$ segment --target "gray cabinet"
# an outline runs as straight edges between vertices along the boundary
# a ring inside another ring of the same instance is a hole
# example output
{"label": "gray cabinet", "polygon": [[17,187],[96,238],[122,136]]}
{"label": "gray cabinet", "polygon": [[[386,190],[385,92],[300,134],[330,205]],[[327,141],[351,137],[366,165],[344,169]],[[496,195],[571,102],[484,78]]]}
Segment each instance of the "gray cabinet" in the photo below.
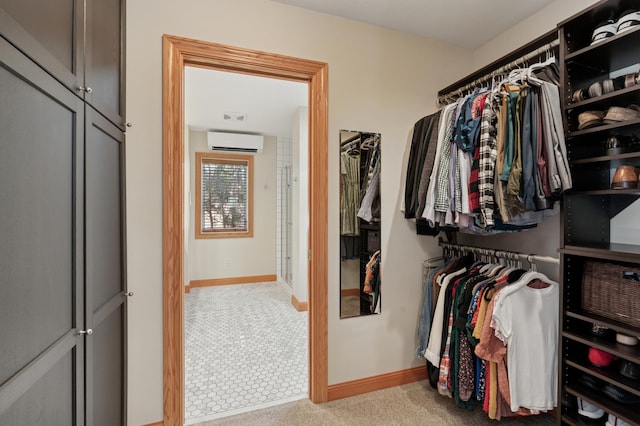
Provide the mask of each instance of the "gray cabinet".
{"label": "gray cabinet", "polygon": [[126,302],[124,200],[124,134],[122,130],[123,103],[121,1],[70,1],[0,0],[0,289],[0,425],[126,425]]}
{"label": "gray cabinet", "polygon": [[44,2],[40,0],[0,0],[0,32],[4,38],[28,56],[56,79],[87,102],[119,128],[124,129],[124,8],[124,0],[48,0]]}

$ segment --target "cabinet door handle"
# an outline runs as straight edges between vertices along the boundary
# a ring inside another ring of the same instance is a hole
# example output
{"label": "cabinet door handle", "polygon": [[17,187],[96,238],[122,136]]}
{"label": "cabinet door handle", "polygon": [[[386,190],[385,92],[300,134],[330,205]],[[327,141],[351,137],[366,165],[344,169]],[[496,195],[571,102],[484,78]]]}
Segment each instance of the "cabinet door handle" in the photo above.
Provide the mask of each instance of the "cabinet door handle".
{"label": "cabinet door handle", "polygon": [[78,333],[80,335],[91,335],[93,334],[93,330],[92,329],[89,329],[85,330],[79,330]]}
{"label": "cabinet door handle", "polygon": [[78,91],[82,91],[88,93],[92,93],[93,89],[90,87],[79,86],[77,89]]}

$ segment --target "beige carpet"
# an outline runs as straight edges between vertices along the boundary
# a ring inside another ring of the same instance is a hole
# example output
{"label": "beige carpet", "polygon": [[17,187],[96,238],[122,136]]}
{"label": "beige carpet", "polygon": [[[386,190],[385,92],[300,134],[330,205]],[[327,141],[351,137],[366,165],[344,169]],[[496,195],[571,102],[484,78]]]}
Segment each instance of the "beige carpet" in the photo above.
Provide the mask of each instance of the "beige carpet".
{"label": "beige carpet", "polygon": [[[305,399],[300,401],[199,424],[199,426],[224,425],[262,426],[277,425],[340,425],[349,426],[360,425],[364,426],[381,425],[481,425],[498,424],[488,418],[478,405],[474,411],[459,409],[451,399],[441,396],[429,386],[426,380],[401,386],[316,405]],[[501,423],[512,425],[554,425],[554,420],[549,414],[525,418],[513,418],[503,419]]]}

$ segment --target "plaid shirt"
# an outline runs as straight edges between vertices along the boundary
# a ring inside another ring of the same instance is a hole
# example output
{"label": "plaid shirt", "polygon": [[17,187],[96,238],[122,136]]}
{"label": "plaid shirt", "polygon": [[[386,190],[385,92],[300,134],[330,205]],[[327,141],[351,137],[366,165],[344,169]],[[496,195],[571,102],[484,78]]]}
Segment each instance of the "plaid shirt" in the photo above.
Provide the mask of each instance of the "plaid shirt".
{"label": "plaid shirt", "polygon": [[455,124],[461,108],[461,105],[465,102],[459,101],[452,115],[450,122],[442,124],[447,125],[447,129],[443,143],[439,165],[435,190],[435,211],[445,213],[449,208],[449,199],[450,195],[449,188],[449,179],[451,152],[453,143],[452,140]]}
{"label": "plaid shirt", "polygon": [[495,210],[494,193],[494,185],[495,167],[497,155],[497,112],[500,99],[499,93],[491,93],[486,100],[485,107],[482,114],[479,155],[479,165],[478,180],[479,200],[481,215],[481,221],[484,227],[490,227],[494,225],[493,215]]}

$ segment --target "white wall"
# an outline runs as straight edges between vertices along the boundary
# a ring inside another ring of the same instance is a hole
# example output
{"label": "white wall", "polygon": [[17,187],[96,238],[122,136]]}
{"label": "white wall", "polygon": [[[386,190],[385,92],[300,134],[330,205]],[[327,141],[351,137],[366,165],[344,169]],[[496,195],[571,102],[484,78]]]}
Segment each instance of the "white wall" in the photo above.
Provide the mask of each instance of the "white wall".
{"label": "white wall", "polygon": [[477,69],[482,67],[544,34],[556,28],[557,24],[589,6],[598,2],[598,0],[556,0],[545,7],[509,29],[474,51],[474,68]]}
{"label": "white wall", "polygon": [[[135,124],[127,133],[128,281],[136,296],[129,306],[129,423],[135,425],[150,423],[162,419],[162,145],[162,65],[161,38],[164,33],[321,61],[329,63],[329,187],[329,323],[329,384],[401,370],[422,364],[415,356],[416,328],[421,290],[421,261],[439,251],[432,238],[416,236],[413,225],[407,222],[399,212],[399,190],[404,175],[405,153],[409,131],[419,118],[435,111],[435,93],[452,79],[461,77],[472,68],[471,51],[372,26],[264,0],[193,0],[187,3],[177,0],[139,0],[127,2],[127,120]],[[339,320],[339,161],[339,129],[360,129],[382,133],[383,142],[382,181],[383,202],[382,247],[386,292],[381,316]]]}
{"label": "white wall", "polygon": [[[162,291],[161,116],[162,34],[171,34],[327,62],[329,66],[329,337],[329,383],[333,384],[423,365],[414,358],[416,327],[421,289],[421,261],[440,252],[433,238],[416,235],[412,224],[406,221],[399,212],[401,183],[404,178],[409,131],[417,119],[435,110],[436,92],[441,88],[553,28],[556,23],[587,6],[594,1],[558,0],[474,52],[368,25],[263,0],[191,0],[187,7],[179,0],[140,0],[127,3],[127,120],[135,124],[127,133],[128,279],[130,288],[137,294],[129,306],[129,423],[139,425],[162,419]],[[381,133],[383,142],[382,181],[382,244],[385,293],[382,315],[339,320],[339,285],[338,166],[340,129],[359,129]]]}
{"label": "white wall", "polygon": [[309,206],[308,139],[309,132],[308,121],[308,107],[299,107],[292,118],[292,146],[293,156],[292,179],[292,284],[293,294],[300,303],[308,300],[308,254]]}
{"label": "white wall", "polygon": [[[265,137],[263,153],[254,155],[253,198],[253,238],[229,238],[195,239],[195,219],[195,202],[191,203],[190,213],[191,223],[189,241],[190,247],[189,252],[190,262],[188,274],[191,280],[238,277],[275,274],[276,267],[276,142],[276,137]],[[195,201],[195,152],[208,152],[206,131],[189,131],[189,138],[191,170],[190,177],[190,190]]]}

